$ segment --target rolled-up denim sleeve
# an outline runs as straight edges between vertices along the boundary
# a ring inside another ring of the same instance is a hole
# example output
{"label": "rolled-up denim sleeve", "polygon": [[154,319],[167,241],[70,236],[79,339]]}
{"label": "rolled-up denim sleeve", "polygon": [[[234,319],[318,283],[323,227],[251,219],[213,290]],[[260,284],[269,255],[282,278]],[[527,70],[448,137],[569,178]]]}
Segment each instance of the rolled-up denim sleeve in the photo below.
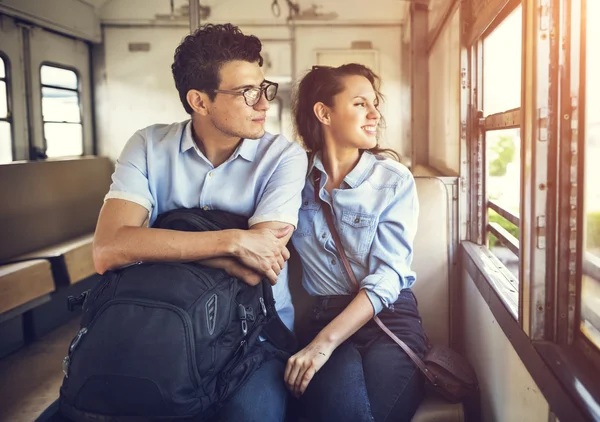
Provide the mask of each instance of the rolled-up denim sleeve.
{"label": "rolled-up denim sleeve", "polygon": [[259,223],[276,221],[291,224],[296,228],[298,221],[298,214],[302,198],[301,194],[305,183],[308,162],[306,152],[297,144],[291,143],[289,147],[284,151],[281,161],[271,176],[262,195],[255,211],[249,221],[249,227]]}
{"label": "rolled-up denim sleeve", "polygon": [[365,290],[372,303],[376,314],[396,301],[402,289],[411,287],[416,278],[415,274],[411,269],[413,254],[413,243],[417,228],[419,208],[415,182],[413,176],[407,173],[396,188],[392,200],[380,216],[376,234],[370,250],[368,265],[369,269],[368,275],[361,282],[361,288]]}
{"label": "rolled-up denim sleeve", "polygon": [[154,205],[154,200],[149,187],[146,140],[144,135],[144,131],[137,131],[128,141],[120,155],[116,163],[115,170],[112,176],[112,183],[108,192],[104,199],[124,199],[139,204],[151,212]]}

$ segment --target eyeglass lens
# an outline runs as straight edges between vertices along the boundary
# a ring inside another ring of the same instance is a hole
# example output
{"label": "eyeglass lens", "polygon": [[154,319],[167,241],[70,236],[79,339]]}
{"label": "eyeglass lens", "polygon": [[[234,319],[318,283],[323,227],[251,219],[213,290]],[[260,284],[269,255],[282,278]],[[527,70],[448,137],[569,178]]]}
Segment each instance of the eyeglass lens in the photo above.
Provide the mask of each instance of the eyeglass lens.
{"label": "eyeglass lens", "polygon": [[265,92],[265,96],[268,101],[272,101],[275,97],[277,92],[277,85],[273,84],[270,84],[265,87],[260,87],[247,90],[244,94],[246,101],[249,106],[253,106],[259,101],[263,91]]}

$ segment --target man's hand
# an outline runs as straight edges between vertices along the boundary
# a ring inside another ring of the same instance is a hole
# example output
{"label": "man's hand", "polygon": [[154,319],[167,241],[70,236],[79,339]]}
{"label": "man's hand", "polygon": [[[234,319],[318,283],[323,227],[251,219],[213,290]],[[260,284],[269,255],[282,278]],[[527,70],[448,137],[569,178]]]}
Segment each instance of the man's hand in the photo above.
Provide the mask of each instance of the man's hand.
{"label": "man's hand", "polygon": [[240,263],[234,258],[225,258],[215,258],[198,261],[204,265],[225,270],[230,276],[237,278],[252,286],[258,285],[264,277],[256,272]]}
{"label": "man's hand", "polygon": [[255,271],[266,276],[270,281],[272,285],[276,284],[277,278],[290,254],[285,245],[292,231],[292,226],[288,226],[278,229],[273,229],[265,228],[242,231],[239,236],[234,254],[242,264]]}

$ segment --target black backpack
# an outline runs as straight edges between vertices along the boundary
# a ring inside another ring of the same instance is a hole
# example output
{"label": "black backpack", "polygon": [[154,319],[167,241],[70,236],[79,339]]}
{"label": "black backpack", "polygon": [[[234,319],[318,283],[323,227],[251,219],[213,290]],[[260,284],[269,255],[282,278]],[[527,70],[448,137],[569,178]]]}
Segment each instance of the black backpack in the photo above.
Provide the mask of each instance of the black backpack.
{"label": "black backpack", "polygon": [[[84,298],[81,329],[72,341],[63,363],[65,375],[60,392],[60,408],[63,415],[74,420],[136,421],[141,420],[204,420],[210,418],[237,389],[266,361],[272,358],[287,359],[296,347],[295,337],[280,320],[275,310],[271,286],[266,280],[254,288],[220,270],[193,263],[149,263],[133,265],[120,270],[106,272],[99,283]],[[171,211],[160,216],[153,227],[197,231],[247,227],[246,218],[223,212],[192,209]],[[259,334],[275,344],[282,352],[268,352],[259,339]]]}

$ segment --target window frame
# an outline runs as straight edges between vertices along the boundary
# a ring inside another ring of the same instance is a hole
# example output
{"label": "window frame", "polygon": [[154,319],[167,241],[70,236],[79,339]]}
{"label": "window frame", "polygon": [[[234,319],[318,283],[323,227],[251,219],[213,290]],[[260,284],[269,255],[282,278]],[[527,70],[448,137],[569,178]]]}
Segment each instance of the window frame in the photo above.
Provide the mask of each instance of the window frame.
{"label": "window frame", "polygon": [[11,65],[9,57],[2,51],[0,51],[0,59],[4,61],[5,76],[0,78],[1,81],[4,81],[6,88],[7,114],[6,118],[0,117],[0,121],[7,122],[9,125],[9,129],[11,148],[11,162],[15,162],[15,156],[16,152],[15,149],[14,126],[12,115],[12,103],[10,78],[11,74]]}
{"label": "window frame", "polygon": [[[488,209],[500,208],[505,215],[513,214],[508,210],[503,208],[497,204],[488,202],[486,187],[486,152],[487,148],[486,139],[487,132],[494,130],[517,128],[521,128],[521,106],[501,112],[485,115],[483,110],[484,94],[484,75],[483,66],[485,58],[483,45],[486,38],[509,16],[522,4],[517,0],[511,0],[494,19],[487,29],[477,38],[471,48],[472,64],[472,71],[474,75],[474,94],[472,98],[474,107],[477,111],[470,124],[473,129],[471,141],[475,160],[471,165],[471,188],[475,195],[471,199],[471,228],[469,239],[482,247],[482,255],[488,264],[497,269],[493,285],[503,302],[506,309],[516,320],[520,320],[520,303],[522,279],[521,261],[520,252],[514,253],[516,239],[520,251],[520,240],[510,235],[497,230],[494,234],[503,245],[507,246],[519,259],[519,280],[514,276],[505,265],[500,262],[486,245],[489,231],[495,231],[495,226],[490,224],[488,220]],[[519,171],[521,175],[520,184],[524,184],[522,178],[524,162],[521,158]],[[524,87],[523,74],[521,80],[521,86]],[[521,225],[517,224],[521,233],[523,233]],[[524,53],[524,46],[522,42],[522,57]],[[522,215],[521,205],[519,215]]]}
{"label": "window frame", "polygon": [[[467,241],[461,244],[461,264],[489,305],[491,311],[550,405],[550,411],[563,420],[588,420],[600,417],[600,350],[580,332],[581,288],[583,265],[583,207],[576,206],[576,218],[563,210],[580,203],[583,197],[584,158],[585,136],[585,89],[586,19],[585,7],[587,0],[563,0],[508,0],[486,30],[464,47],[467,57],[471,95],[460,99],[469,101],[466,125],[469,129],[467,133],[469,193],[467,208]],[[486,119],[476,106],[482,103],[482,39],[520,4],[523,8],[523,39],[521,123],[521,237],[520,252],[526,256],[521,265],[520,302],[518,319],[510,312],[504,290],[498,288],[498,272],[490,252],[484,245],[485,215],[485,186],[481,184],[485,162],[485,150],[480,133]],[[580,25],[572,22],[572,9],[581,6]],[[564,233],[576,233],[576,242],[564,240]],[[572,104],[573,89],[577,89],[577,102]],[[544,218],[541,225],[535,218],[540,216]],[[574,63],[579,63],[578,69],[570,69]],[[577,61],[571,54],[581,55]],[[577,176],[573,182],[574,169]]]}
{"label": "window frame", "polygon": [[[62,64],[49,61],[41,61],[38,71],[40,77],[39,82],[40,88],[39,95],[40,93],[41,128],[44,145],[44,152],[46,152],[48,148],[45,124],[47,123],[80,125],[82,134],[81,141],[82,154],[75,154],[53,157],[52,158],[60,159],[66,157],[81,157],[85,155],[84,122],[84,116],[82,111],[81,94],[81,77],[77,68],[68,66]],[[54,121],[48,121],[44,120],[43,107],[43,88],[49,88],[73,92],[77,93],[77,100],[79,111],[80,122]],[[42,83],[41,71],[43,66],[47,66],[61,69],[71,71],[74,73],[77,79],[77,89],[61,87],[54,85],[50,85]]]}

